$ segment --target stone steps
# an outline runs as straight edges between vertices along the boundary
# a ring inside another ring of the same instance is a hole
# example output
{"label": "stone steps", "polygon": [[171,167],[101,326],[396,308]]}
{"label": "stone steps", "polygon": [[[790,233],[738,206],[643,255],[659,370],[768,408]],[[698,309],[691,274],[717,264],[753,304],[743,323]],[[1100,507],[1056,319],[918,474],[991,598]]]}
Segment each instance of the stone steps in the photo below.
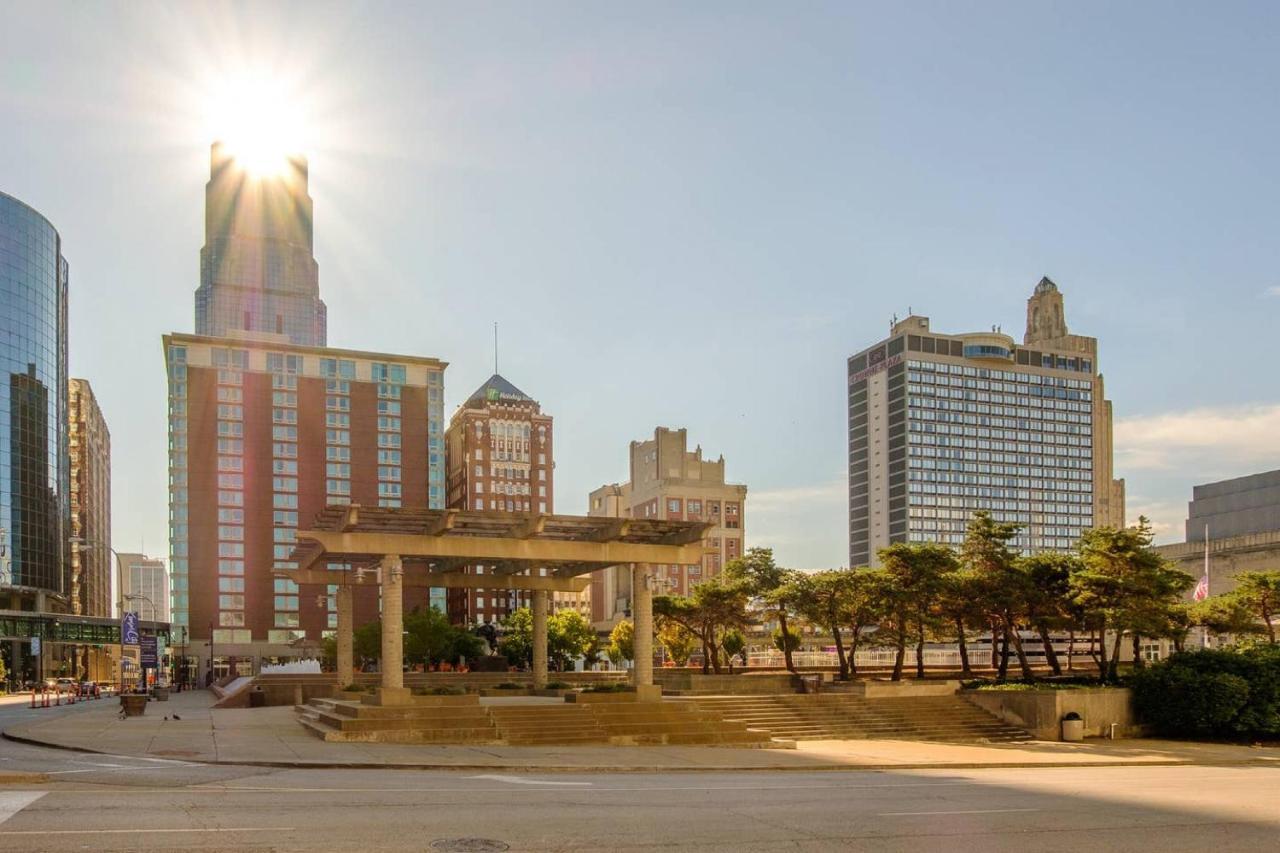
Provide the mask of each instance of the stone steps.
{"label": "stone steps", "polygon": [[1008,725],[956,696],[923,696],[870,699],[847,693],[810,695],[699,697],[682,700],[722,714],[727,721],[739,721],[750,727],[768,730],[776,737],[798,740],[875,738],[942,741],[1016,742],[1031,739],[1026,732]]}

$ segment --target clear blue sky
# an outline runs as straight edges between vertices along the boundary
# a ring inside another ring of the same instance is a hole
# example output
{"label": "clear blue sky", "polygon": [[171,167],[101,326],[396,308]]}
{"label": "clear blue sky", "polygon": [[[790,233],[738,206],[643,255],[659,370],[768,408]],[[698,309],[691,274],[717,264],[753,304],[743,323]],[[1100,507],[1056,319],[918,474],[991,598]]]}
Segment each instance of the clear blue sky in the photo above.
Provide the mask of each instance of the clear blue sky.
{"label": "clear blue sky", "polygon": [[1101,339],[1100,361],[1117,415],[1118,472],[1128,478],[1131,517],[1144,510],[1176,541],[1192,483],[1280,466],[1275,330],[1280,306],[1276,81],[1280,79],[1280,5],[1265,3],[406,4],[94,4],[6,3],[0,35],[0,187],[44,212],[60,230],[71,267],[71,370],[94,384],[112,430],[115,545],[166,553],[165,391],[160,334],[191,329],[210,135],[202,106],[220,79],[244,66],[273,69],[309,116],[316,247],[332,345],[438,356],[447,361],[448,412],[492,372],[491,323],[502,324],[502,372],[557,417],[557,509],[584,512],[589,489],[626,477],[626,445],[660,425],[685,426],[708,453],[726,455],[730,478],[748,483],[748,544],[773,544],[785,563],[811,569],[846,559],[844,358],[883,335],[891,316],[912,307],[949,333],[1002,325],[1020,335],[1026,295],[1045,273],[1063,288],[1071,330]]}

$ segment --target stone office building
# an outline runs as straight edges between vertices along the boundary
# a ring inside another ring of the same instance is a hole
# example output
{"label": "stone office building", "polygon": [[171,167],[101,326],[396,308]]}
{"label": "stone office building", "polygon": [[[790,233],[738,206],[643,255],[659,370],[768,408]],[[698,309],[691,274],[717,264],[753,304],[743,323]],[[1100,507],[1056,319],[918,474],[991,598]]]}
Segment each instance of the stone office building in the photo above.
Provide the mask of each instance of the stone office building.
{"label": "stone office building", "polygon": [[889,337],[848,358],[849,561],[855,566],[876,564],[878,550],[894,542],[929,541],[958,546],[974,510],[987,509],[999,520],[1019,523],[1023,528],[1015,544],[1023,550],[1069,550],[1089,526],[1124,524],[1124,482],[1113,478],[1112,408],[1105,396],[1096,339],[1069,333],[1061,293],[1051,279],[1043,278],[1027,302],[1026,330],[1021,345],[999,330],[947,335],[931,330],[929,317],[914,314],[893,323]]}
{"label": "stone office building", "polygon": [[[719,574],[725,563],[744,554],[746,485],[727,482],[724,456],[712,460],[704,459],[701,445],[689,452],[687,430],[657,427],[651,440],[631,442],[629,449],[630,477],[627,482],[601,486],[589,494],[588,515],[621,518],[700,521],[714,524],[703,540],[704,553],[700,565],[654,565],[653,586],[658,592],[685,595],[700,581]],[[631,570],[627,565],[593,573],[590,591],[591,620],[599,630],[607,630],[629,612],[631,599]]]}

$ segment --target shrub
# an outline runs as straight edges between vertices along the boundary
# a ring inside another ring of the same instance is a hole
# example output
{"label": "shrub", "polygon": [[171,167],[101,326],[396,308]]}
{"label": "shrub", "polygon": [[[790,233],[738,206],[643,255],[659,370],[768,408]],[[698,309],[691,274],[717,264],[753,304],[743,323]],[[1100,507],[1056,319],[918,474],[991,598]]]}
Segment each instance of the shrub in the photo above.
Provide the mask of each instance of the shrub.
{"label": "shrub", "polygon": [[340,688],[342,692],[361,692],[363,688],[359,684],[355,683],[351,683],[344,686]]}
{"label": "shrub", "polygon": [[583,692],[594,693],[605,693],[626,692],[632,689],[631,685],[625,682],[615,682],[613,683],[605,683],[597,684],[584,688]]}
{"label": "shrub", "polygon": [[505,681],[495,685],[495,689],[508,690],[525,689],[527,685],[510,681]]}
{"label": "shrub", "polygon": [[432,688],[426,688],[419,692],[418,695],[433,696],[446,696],[463,695],[467,692],[464,688],[451,687],[436,687]]}
{"label": "shrub", "polygon": [[1173,655],[1166,661],[1134,673],[1130,680],[1137,717],[1160,734],[1174,736],[1192,736],[1236,739],[1280,736],[1280,647],[1262,647],[1184,652]]}
{"label": "shrub", "polygon": [[546,683],[546,689],[558,690],[569,689],[573,686],[566,682],[560,681],[554,681]]}

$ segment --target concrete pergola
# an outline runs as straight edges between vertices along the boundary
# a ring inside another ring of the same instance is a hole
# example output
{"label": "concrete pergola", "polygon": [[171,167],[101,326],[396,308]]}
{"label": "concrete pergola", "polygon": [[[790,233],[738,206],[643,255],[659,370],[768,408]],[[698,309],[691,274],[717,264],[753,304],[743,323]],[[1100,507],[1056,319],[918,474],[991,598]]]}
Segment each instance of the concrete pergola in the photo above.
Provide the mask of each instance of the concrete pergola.
{"label": "concrete pergola", "polygon": [[[377,568],[372,582],[381,584],[381,683],[377,700],[381,705],[408,702],[409,692],[403,683],[403,586],[532,591],[534,685],[543,688],[547,682],[547,635],[548,591],[580,592],[590,584],[589,573],[622,564],[632,564],[632,615],[635,629],[633,682],[642,699],[658,695],[653,678],[652,564],[700,564],[703,538],[709,523],[475,511],[362,507],[354,505],[329,507],[318,515],[311,530],[299,530],[293,558],[299,567],[274,573],[302,584],[337,584],[337,666],[340,685],[354,681],[352,589],[363,581],[369,566]],[[489,567],[482,576],[461,571],[471,564]],[[345,565],[343,570],[329,569],[330,563]]]}

